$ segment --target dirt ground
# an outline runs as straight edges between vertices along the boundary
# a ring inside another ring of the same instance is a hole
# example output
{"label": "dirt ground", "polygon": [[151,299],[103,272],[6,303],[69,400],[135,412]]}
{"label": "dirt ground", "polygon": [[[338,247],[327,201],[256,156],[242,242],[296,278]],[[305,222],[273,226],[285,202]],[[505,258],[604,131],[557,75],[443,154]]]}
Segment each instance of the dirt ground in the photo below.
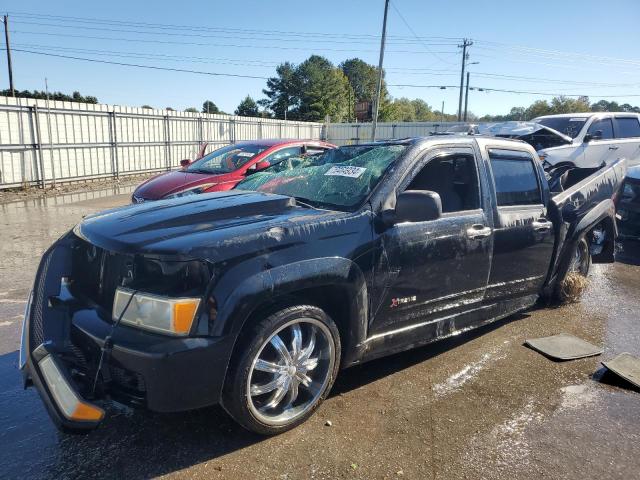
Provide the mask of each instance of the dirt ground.
{"label": "dirt ground", "polygon": [[[34,389],[22,390],[17,366],[20,322],[39,257],[52,241],[81,219],[84,214],[127,202],[132,186],[118,186],[105,190],[32,198],[0,205],[0,427],[0,478],[144,478],[164,476],[178,478],[279,479],[335,478],[488,479],[534,479],[637,478],[640,467],[640,393],[604,371],[600,362],[626,351],[640,356],[640,245],[624,244],[619,263],[593,267],[582,302],[557,308],[538,308],[459,337],[342,371],[330,397],[310,420],[298,428],[274,438],[264,438],[242,431],[219,406],[182,414],[156,415],[111,405],[108,419],[94,432],[83,436],[62,434],[53,427]],[[601,356],[561,363],[553,362],[522,345],[527,338],[570,332],[605,349]]]}

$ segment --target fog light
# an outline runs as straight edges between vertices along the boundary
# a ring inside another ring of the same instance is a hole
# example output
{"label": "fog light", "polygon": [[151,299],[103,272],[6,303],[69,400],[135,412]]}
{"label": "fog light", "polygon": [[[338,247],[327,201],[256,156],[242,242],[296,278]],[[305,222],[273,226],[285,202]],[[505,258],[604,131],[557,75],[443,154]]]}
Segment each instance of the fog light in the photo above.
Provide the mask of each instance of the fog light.
{"label": "fog light", "polygon": [[48,355],[39,362],[39,366],[51,394],[55,402],[65,417],[69,420],[99,422],[104,416],[104,411],[100,408],[83,401],[69,384],[56,363],[52,355]]}

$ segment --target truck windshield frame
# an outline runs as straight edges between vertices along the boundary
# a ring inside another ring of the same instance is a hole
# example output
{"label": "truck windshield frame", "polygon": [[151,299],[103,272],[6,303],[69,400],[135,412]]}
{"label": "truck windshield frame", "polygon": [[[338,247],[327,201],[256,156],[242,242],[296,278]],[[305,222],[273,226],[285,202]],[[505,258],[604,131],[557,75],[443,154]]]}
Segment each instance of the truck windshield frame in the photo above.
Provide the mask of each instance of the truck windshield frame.
{"label": "truck windshield frame", "polygon": [[238,184],[236,189],[278,194],[289,196],[313,207],[350,211],[355,211],[363,204],[385,175],[390,166],[396,162],[407,150],[407,145],[401,144],[367,145],[345,146],[330,150],[320,155],[290,158],[292,167],[284,170],[276,169],[269,169],[252,175]]}

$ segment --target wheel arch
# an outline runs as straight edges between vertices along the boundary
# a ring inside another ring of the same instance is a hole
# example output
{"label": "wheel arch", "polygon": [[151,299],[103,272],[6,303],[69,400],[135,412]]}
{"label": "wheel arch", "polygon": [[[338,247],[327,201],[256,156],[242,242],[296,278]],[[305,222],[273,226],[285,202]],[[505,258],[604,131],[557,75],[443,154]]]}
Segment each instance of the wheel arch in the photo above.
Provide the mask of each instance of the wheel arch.
{"label": "wheel arch", "polygon": [[368,303],[367,286],[364,275],[360,268],[352,261],[341,257],[306,260],[267,270],[246,279],[234,290],[220,307],[214,330],[215,335],[231,334],[238,338],[247,327],[262,318],[280,309],[299,304],[312,305],[322,309],[335,321],[341,336],[342,352],[342,365],[346,366],[354,362],[358,357],[358,347],[365,340],[368,315]]}

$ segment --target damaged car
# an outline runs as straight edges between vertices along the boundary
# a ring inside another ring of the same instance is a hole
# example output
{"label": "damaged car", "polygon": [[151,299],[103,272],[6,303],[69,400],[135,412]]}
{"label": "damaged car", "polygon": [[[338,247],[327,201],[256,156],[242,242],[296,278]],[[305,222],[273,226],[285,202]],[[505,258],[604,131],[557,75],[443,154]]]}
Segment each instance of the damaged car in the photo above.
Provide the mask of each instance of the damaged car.
{"label": "damaged car", "polygon": [[[554,298],[569,272],[587,274],[590,264],[613,262],[616,232],[614,199],[621,188],[627,165],[622,159],[593,170],[574,168],[545,172],[534,149],[525,142],[476,136],[441,136],[340,147],[278,171],[264,170],[247,177],[236,189],[128,206],[90,215],[51,246],[42,256],[25,314],[19,360],[25,383],[36,387],[54,423],[67,430],[93,429],[105,419],[105,400],[114,400],[158,412],[175,412],[219,404],[243,427],[261,434],[278,434],[307,420],[328,395],[340,369],[465,332],[530,307],[541,298]],[[601,249],[591,255],[592,231],[603,231]]]}
{"label": "damaged car", "polygon": [[488,126],[486,132],[499,137],[521,139],[534,147],[542,161],[549,165],[569,163],[582,168],[598,168],[603,164],[619,158],[625,158],[630,166],[640,163],[640,114],[621,112],[617,113],[601,112],[591,112],[587,113],[562,114],[537,117],[529,122],[508,122]]}

